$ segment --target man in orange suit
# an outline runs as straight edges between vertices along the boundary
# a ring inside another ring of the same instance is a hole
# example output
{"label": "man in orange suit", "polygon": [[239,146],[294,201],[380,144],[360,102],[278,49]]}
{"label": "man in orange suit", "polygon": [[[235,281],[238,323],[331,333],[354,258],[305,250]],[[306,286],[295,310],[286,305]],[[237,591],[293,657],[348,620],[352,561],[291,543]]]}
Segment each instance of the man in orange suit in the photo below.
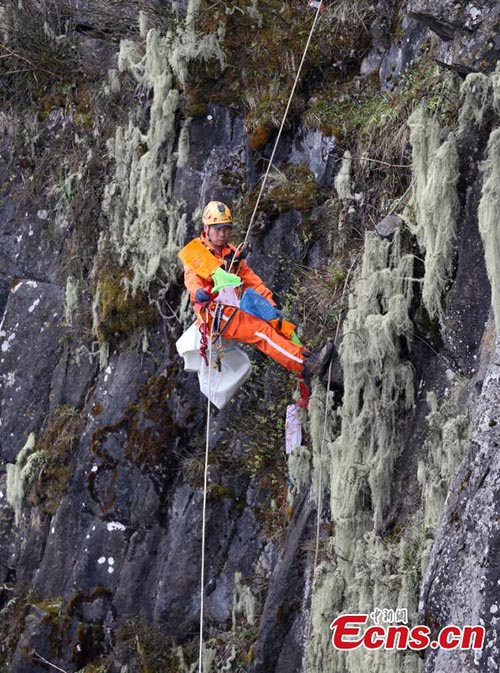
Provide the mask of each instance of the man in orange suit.
{"label": "man in orange suit", "polygon": [[[266,320],[247,313],[235,306],[217,302],[213,292],[213,280],[204,279],[185,264],[185,285],[188,290],[197,315],[206,319],[211,328],[224,338],[254,345],[260,350],[286,368],[302,376],[305,382],[309,385],[312,375],[324,373],[332,355],[334,345],[329,343],[318,353],[312,353],[283,334]],[[272,292],[267,288],[262,280],[250,267],[238,252],[237,248],[228,242],[233,226],[231,211],[226,204],[216,201],[212,201],[206,205],[202,215],[203,231],[200,236],[201,243],[219,260],[223,262],[222,268],[238,275],[242,281],[241,291],[252,288],[276,307]],[[277,310],[282,318],[281,311]]]}

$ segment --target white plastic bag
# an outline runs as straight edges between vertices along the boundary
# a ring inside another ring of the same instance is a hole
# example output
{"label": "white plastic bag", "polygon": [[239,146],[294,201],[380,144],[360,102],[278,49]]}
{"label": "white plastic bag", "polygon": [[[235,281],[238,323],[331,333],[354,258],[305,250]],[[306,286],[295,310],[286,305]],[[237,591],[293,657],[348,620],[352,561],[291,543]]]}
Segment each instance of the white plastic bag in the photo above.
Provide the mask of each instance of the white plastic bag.
{"label": "white plastic bag", "polygon": [[302,423],[299,416],[300,408],[295,404],[287,405],[285,429],[286,443],[286,455],[290,454],[293,450],[301,445],[302,439]]}
{"label": "white plastic bag", "polygon": [[223,287],[219,292],[216,298],[215,297],[215,302],[227,306],[239,307],[240,302],[237,294],[234,287]]}
{"label": "white plastic bag", "polygon": [[[230,346],[227,350],[223,349],[222,352],[212,353],[212,366],[208,367],[202,362],[201,368],[198,373],[200,386],[200,389],[203,393],[218,409],[222,409],[249,377],[252,370],[251,363],[245,352],[238,348]],[[217,366],[216,359],[217,353],[220,358],[220,372]],[[227,346],[228,342],[222,342]]]}
{"label": "white plastic bag", "polygon": [[202,360],[199,351],[201,335],[197,324],[193,323],[176,342],[176,346],[178,353],[184,358],[184,370],[190,372],[199,372],[202,364]]}

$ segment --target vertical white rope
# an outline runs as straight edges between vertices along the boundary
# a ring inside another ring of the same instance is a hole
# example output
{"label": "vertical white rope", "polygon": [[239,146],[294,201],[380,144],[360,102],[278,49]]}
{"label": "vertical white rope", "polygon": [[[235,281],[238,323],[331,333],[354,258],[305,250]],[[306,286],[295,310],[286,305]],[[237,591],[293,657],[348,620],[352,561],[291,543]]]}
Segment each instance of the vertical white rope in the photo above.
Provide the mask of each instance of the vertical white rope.
{"label": "vertical white rope", "polygon": [[199,660],[198,667],[199,673],[202,673],[203,637],[204,615],[204,596],[205,554],[206,522],[207,488],[208,482],[208,464],[211,414],[211,403],[210,399],[211,391],[212,353],[213,321],[212,322],[209,337],[208,359],[209,363],[208,382],[207,414],[206,433],[205,459],[204,466],[203,501],[202,516],[202,535],[200,593],[200,620],[199,643]]}
{"label": "vertical white rope", "polygon": [[316,509],[317,509],[316,532],[315,552],[313,566],[313,581],[314,579],[314,575],[317,565],[319,550],[320,528],[322,506],[323,488],[323,481],[322,477],[323,471],[323,462],[322,458],[323,454],[323,450],[326,438],[328,411],[328,401],[331,379],[333,363],[333,358],[331,358],[329,366],[326,392],[325,409],[323,424],[322,440],[321,441],[319,457],[319,466],[317,502]]}
{"label": "vertical white rope", "polygon": [[249,235],[264,189],[266,181],[273,163],[274,158],[277,148],[286,120],[293,97],[300,77],[301,72],[319,16],[322,4],[320,3],[316,11],[314,19],[302,57],[287,104],[273,149],[267,167],[251,217],[245,238],[242,244],[242,249],[247,242]]}
{"label": "vertical white rope", "polygon": [[[206,525],[206,508],[208,473],[208,459],[210,428],[210,412],[211,408],[210,399],[208,399],[207,410],[206,439],[203,496],[202,533],[201,571],[200,590],[200,622],[198,671],[202,673],[203,637],[204,602],[205,545]],[[243,243],[237,247],[243,249],[248,239],[253,223],[274,158],[290,107],[300,76],[301,72],[320,13],[321,7],[321,2],[318,6],[302,57],[287,104],[266,171],[262,181],[257,200],[253,210]],[[208,384],[209,396],[211,391],[212,343],[212,329],[209,341],[209,379]],[[231,271],[234,261],[234,257],[230,265],[229,271]]]}

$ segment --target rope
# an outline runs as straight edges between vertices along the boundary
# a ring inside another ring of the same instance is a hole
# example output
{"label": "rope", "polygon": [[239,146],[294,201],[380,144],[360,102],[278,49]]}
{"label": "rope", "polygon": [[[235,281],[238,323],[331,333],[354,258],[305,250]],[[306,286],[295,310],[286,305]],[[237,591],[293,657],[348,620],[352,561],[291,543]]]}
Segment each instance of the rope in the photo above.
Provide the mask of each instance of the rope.
{"label": "rope", "polygon": [[[325,406],[325,412],[324,417],[322,438],[319,459],[319,476],[318,481],[319,481],[317,501],[316,541],[313,568],[313,580],[314,578],[314,573],[316,569],[319,550],[320,524],[321,519],[322,501],[323,488],[322,487],[322,455],[326,436],[327,422],[327,412],[328,408],[326,403]],[[331,379],[333,360],[331,358],[328,371],[327,392],[327,399],[331,381]]]}
{"label": "rope", "polygon": [[[276,139],[269,161],[250,220],[244,240],[237,248],[236,253],[240,248],[244,249],[247,242],[272,164],[291,104],[300,76],[301,72],[320,13],[321,3],[319,3],[299,66]],[[208,459],[210,428],[210,412],[211,408],[210,399],[208,397],[207,410],[205,461],[203,495],[202,530],[201,578],[200,585],[200,622],[198,671],[202,673],[204,599],[205,546],[206,524],[206,509],[208,474]],[[210,396],[211,383],[212,329],[209,340],[209,358],[210,366],[208,386]],[[230,273],[234,262],[235,254],[229,268]]]}
{"label": "rope", "polygon": [[320,13],[321,7],[321,3],[319,3],[315,15],[309,34],[305,48],[302,56],[288,101],[276,139],[259,192],[250,220],[244,240],[241,246],[243,249],[248,239],[260,201],[264,190],[265,184],[269,174],[277,148],[286,120],[295,91],[300,77],[301,72]]}
{"label": "rope", "polygon": [[202,673],[203,637],[204,607],[204,586],[205,564],[205,549],[206,527],[206,513],[207,495],[208,473],[209,440],[210,434],[211,406],[210,398],[211,388],[212,354],[212,338],[213,334],[212,330],[213,322],[212,323],[208,345],[208,355],[209,367],[208,384],[207,413],[206,436],[204,471],[203,498],[202,519],[202,535],[200,593],[200,620],[199,643],[199,673]]}

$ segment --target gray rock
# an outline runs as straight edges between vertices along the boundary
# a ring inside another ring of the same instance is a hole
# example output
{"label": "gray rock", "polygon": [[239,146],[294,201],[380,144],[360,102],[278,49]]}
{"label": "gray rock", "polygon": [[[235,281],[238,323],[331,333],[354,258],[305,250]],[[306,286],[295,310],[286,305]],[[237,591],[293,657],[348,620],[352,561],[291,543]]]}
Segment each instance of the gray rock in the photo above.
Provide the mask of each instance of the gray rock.
{"label": "gray rock", "polygon": [[407,70],[413,61],[417,61],[423,54],[424,47],[428,44],[430,36],[430,31],[423,23],[414,18],[410,18],[406,13],[400,18],[403,37],[391,43],[384,55],[380,69],[380,78],[383,88],[392,89],[396,86],[399,79]]}
{"label": "gray rock", "polygon": [[370,26],[371,46],[369,53],[362,59],[360,70],[360,74],[364,76],[372,74],[378,71],[382,62],[384,56],[389,46],[390,40],[389,36],[393,9],[388,2],[378,2],[376,17]]}
{"label": "gray rock", "polygon": [[422,619],[433,628],[433,637],[436,628],[447,624],[468,625],[484,624],[486,631],[485,647],[473,657],[468,652],[439,650],[430,652],[426,657],[424,673],[441,673],[478,671],[486,673],[495,669],[497,646],[500,635],[500,625],[496,615],[499,609],[498,601],[500,538],[498,534],[498,503],[500,476],[500,462],[498,448],[500,444],[500,420],[498,412],[500,408],[500,342],[497,341],[496,348],[487,371],[477,407],[474,414],[473,429],[469,450],[454,480],[448,501],[441,517],[437,536],[422,589],[419,607]]}
{"label": "gray rock", "polygon": [[398,228],[402,226],[403,220],[399,216],[393,215],[388,215],[375,225],[375,229],[380,236],[384,238],[388,238],[392,236]]}
{"label": "gray rock", "polygon": [[63,293],[60,287],[30,280],[20,280],[11,286],[0,331],[0,372],[2,383],[0,390],[0,454],[4,460],[13,462],[31,431],[38,432],[49,406],[50,383],[53,370],[59,359],[61,348],[59,340],[66,330],[60,325],[63,314]]}
{"label": "gray rock", "polygon": [[117,67],[118,56],[117,45],[109,41],[95,37],[80,36],[78,43],[78,48],[79,54],[83,61],[86,69],[96,73],[100,72],[104,77],[108,70]]}
{"label": "gray rock", "polygon": [[85,396],[97,372],[98,366],[97,358],[91,355],[91,343],[79,343],[69,339],[62,344],[61,356],[53,371],[50,387],[50,416],[57,408],[67,404],[75,408],[81,408],[84,403]]}
{"label": "gray rock", "polygon": [[335,151],[335,138],[332,136],[326,136],[318,129],[311,129],[305,132],[300,126],[293,139],[290,155],[288,159],[290,163],[301,164],[307,165],[313,174],[318,184],[330,186],[333,182],[334,177]]}
{"label": "gray rock", "polygon": [[411,0],[408,5],[409,14],[434,32],[443,42],[435,47],[435,55],[437,59],[460,72],[478,71],[483,72],[493,71],[499,56],[498,46],[491,38],[497,34],[500,23],[500,8],[496,0],[479,0],[472,2],[465,0],[444,0],[438,3],[427,0]]}
{"label": "gray rock", "polygon": [[306,554],[301,553],[301,548],[307,538],[312,536],[313,516],[314,510],[304,494],[301,501],[297,503],[295,515],[286,541],[284,550],[271,578],[270,585],[261,619],[260,637],[254,647],[254,659],[249,668],[249,673],[262,673],[270,671],[281,673],[301,670],[303,651],[302,634],[304,629],[306,616],[302,611],[305,587],[306,565]]}
{"label": "gray rock", "polygon": [[204,206],[209,200],[221,200],[231,205],[246,189],[253,169],[248,150],[248,142],[242,118],[227,108],[210,104],[205,115],[192,120],[189,130],[189,162],[186,167],[177,169],[173,189],[173,200],[184,200],[188,221],[187,238],[193,237],[199,233],[202,224],[198,221],[194,222],[191,219],[195,210]]}

